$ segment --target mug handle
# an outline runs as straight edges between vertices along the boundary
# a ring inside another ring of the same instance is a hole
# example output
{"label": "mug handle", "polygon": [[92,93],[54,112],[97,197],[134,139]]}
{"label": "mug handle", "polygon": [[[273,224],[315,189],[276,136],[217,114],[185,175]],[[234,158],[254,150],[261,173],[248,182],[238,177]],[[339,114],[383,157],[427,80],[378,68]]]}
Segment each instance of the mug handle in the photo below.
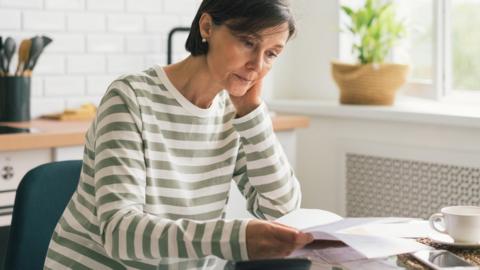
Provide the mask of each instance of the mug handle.
{"label": "mug handle", "polygon": [[446,227],[440,228],[435,225],[438,223],[436,222],[440,220],[444,222],[444,215],[441,213],[434,213],[429,219],[429,223],[431,228],[432,228],[436,231],[445,234],[447,234]]}

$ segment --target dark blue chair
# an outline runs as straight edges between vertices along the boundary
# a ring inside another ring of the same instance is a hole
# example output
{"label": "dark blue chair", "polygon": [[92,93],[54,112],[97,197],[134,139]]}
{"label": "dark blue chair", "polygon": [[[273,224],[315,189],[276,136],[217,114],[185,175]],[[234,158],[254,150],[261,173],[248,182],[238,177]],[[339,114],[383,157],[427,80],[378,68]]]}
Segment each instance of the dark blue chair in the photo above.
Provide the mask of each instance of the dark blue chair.
{"label": "dark blue chair", "polygon": [[20,183],[16,193],[5,263],[5,269],[11,270],[22,269],[34,270],[43,268],[44,263],[50,240],[55,227],[78,184],[82,162],[79,160],[55,162],[41,165],[29,171],[23,178]]}

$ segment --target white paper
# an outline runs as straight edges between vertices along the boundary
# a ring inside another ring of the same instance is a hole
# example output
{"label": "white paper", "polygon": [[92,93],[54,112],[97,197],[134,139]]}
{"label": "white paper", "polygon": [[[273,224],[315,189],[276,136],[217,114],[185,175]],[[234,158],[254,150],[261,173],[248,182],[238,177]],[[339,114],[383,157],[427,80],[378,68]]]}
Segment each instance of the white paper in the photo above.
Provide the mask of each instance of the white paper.
{"label": "white paper", "polygon": [[361,254],[354,249],[345,245],[344,247],[338,247],[328,248],[316,250],[309,256],[317,257],[331,264],[339,264],[345,262],[360,260],[365,259],[364,255]]}
{"label": "white paper", "polygon": [[428,221],[423,221],[413,220],[415,221],[392,223],[385,223],[379,222],[367,224],[362,226],[358,226],[346,229],[341,231],[342,233],[360,235],[372,235],[389,237],[412,238],[418,238],[427,237],[434,232],[430,227]]}
{"label": "white paper", "polygon": [[[301,229],[302,231],[314,233],[315,232],[340,232],[340,231],[355,227],[361,226],[372,223],[377,222],[383,220],[380,218],[346,218],[334,222],[323,224],[317,226],[313,226],[305,228],[306,229]],[[322,239],[320,238],[315,238],[318,239]]]}
{"label": "white paper", "polygon": [[302,208],[291,212],[277,219],[275,221],[301,230],[311,227],[330,223],[344,219],[338,215],[331,212],[318,209],[310,209]]}
{"label": "white paper", "polygon": [[[415,227],[425,228],[424,224],[405,225],[410,223],[414,219],[406,218],[347,218],[343,219],[339,216],[333,213],[326,211],[314,209],[300,209],[288,214],[277,220],[277,222],[294,227],[302,231],[311,233],[315,240],[337,240],[341,241],[366,258],[380,258],[400,254],[412,252],[429,248],[411,239],[404,239],[399,237],[411,236],[415,234],[407,231]],[[338,250],[334,250],[323,251],[324,255],[332,254],[333,260],[339,260],[343,258],[336,256]],[[310,251],[300,250],[296,254],[305,254]],[[387,228],[384,233],[375,230],[381,228]]]}
{"label": "white paper", "polygon": [[355,250],[362,254],[367,258],[380,258],[400,254],[413,252],[429,248],[413,239],[406,239],[390,237],[374,236],[355,235],[336,233],[332,235],[334,236]]}

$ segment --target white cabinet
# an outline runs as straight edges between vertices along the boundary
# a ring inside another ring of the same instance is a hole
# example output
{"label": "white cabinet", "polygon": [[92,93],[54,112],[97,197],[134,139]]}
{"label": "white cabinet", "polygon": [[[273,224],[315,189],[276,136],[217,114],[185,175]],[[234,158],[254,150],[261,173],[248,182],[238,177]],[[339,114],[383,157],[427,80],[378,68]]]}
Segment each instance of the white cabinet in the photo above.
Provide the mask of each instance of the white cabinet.
{"label": "white cabinet", "polygon": [[53,159],[54,161],[73,160],[82,160],[83,156],[84,146],[72,146],[68,147],[64,147],[54,148],[53,151]]}
{"label": "white cabinet", "polygon": [[39,165],[55,161],[78,159],[83,159],[83,146],[72,146],[70,147],[50,148],[35,150],[20,151],[4,152],[0,152],[0,227],[5,226],[9,226],[11,222],[11,215],[13,208],[16,190],[23,176],[30,170]]}
{"label": "white cabinet", "polygon": [[16,190],[20,181],[29,170],[39,165],[50,162],[52,159],[51,149],[41,149],[39,150],[18,151],[10,152],[0,152],[0,226],[6,226],[10,224],[15,195]]}

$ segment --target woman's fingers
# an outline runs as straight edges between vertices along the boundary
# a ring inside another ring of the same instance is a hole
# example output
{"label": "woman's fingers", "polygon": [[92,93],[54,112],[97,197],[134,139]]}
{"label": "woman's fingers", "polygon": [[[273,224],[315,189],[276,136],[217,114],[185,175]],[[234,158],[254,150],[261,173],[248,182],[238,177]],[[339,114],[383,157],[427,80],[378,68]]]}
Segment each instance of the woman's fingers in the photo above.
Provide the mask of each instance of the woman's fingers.
{"label": "woman's fingers", "polygon": [[276,222],[272,222],[272,224],[278,228],[279,228],[279,232],[283,231],[288,233],[292,232],[295,234],[288,234],[290,235],[285,237],[289,238],[287,237],[292,237],[291,239],[287,239],[287,241],[292,241],[297,245],[302,246],[311,242],[314,240],[312,235],[310,233],[306,233],[302,232],[295,228]]}
{"label": "woman's fingers", "polygon": [[314,237],[309,233],[306,233],[300,232],[298,236],[297,237],[296,242],[297,246],[302,247],[314,241]]}
{"label": "woman's fingers", "polygon": [[281,226],[288,228],[295,229],[296,231],[296,228],[283,224],[276,221],[271,221],[271,223]]}
{"label": "woman's fingers", "polygon": [[249,256],[251,259],[272,258],[278,258],[287,256],[292,253],[295,249],[300,248],[313,241],[313,237],[309,234],[301,232],[294,228],[276,223],[256,220],[251,220],[247,226],[247,247]]}
{"label": "woman's fingers", "polygon": [[308,233],[301,232],[294,228],[287,226],[280,225],[277,223],[273,223],[272,226],[275,231],[275,236],[281,243],[281,245],[291,252],[295,249],[300,248],[310,243],[314,240],[312,235]]}

